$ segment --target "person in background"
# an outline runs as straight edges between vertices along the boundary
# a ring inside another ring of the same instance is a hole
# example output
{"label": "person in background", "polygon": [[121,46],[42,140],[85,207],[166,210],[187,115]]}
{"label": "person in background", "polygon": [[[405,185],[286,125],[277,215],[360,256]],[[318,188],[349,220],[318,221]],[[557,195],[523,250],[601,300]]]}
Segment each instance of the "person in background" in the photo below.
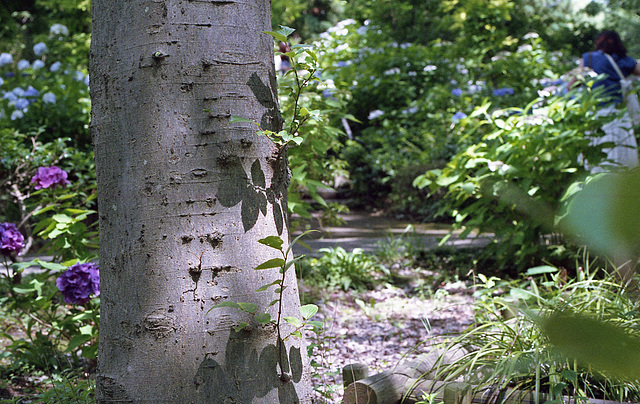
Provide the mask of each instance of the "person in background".
{"label": "person in background", "polygon": [[[605,78],[595,83],[593,88],[603,86],[606,94],[611,99],[600,106],[597,116],[607,116],[619,113],[618,109],[624,107],[620,79],[618,73],[605,54],[609,54],[625,77],[632,74],[640,77],[640,65],[632,58],[627,55],[627,51],[619,35],[614,31],[604,31],[596,37],[594,44],[595,51],[584,53],[580,62],[581,67],[589,67],[599,75],[604,74]],[[631,119],[626,114],[621,117],[613,120],[603,126],[604,136],[592,138],[591,145],[595,146],[605,143],[614,143],[615,147],[602,149],[607,159],[598,166],[592,167],[586,163],[585,168],[592,173],[607,172],[607,168],[618,167],[636,168],[639,164],[637,146]]]}

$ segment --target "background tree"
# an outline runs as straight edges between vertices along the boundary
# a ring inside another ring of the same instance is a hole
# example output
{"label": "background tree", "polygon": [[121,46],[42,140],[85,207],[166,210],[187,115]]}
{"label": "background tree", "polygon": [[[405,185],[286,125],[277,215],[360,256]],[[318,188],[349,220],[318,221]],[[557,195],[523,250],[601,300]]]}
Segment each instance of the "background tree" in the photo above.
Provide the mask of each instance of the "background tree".
{"label": "background tree", "polygon": [[[269,2],[191,2],[94,0],[91,71],[92,121],[99,186],[102,303],[97,398],[100,403],[128,401],[137,402],[231,402],[252,403],[259,398],[265,402],[309,402],[305,351],[297,339],[279,340],[273,324],[261,325],[243,312],[228,308],[209,309],[224,302],[245,304],[275,316],[273,288],[259,293],[254,290],[281,277],[277,270],[253,271],[256,266],[278,255],[257,240],[273,235],[288,239],[285,216],[288,179],[286,154],[266,137],[257,137],[254,125],[229,119],[238,116],[261,123],[263,129],[278,131],[282,121],[278,111],[273,63],[273,39],[260,31],[270,30]],[[283,298],[284,315],[296,315],[299,304],[295,279],[289,276]]]}

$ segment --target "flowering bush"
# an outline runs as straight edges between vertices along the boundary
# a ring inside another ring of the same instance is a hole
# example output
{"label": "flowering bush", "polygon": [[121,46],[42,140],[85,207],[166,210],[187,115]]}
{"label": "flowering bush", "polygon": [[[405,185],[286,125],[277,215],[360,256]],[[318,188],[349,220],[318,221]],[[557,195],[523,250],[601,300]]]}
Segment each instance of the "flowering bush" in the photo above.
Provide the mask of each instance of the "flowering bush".
{"label": "flowering bush", "polygon": [[[88,129],[90,105],[88,90],[89,77],[85,73],[86,61],[82,60],[82,64],[78,63],[85,45],[74,38],[68,36],[68,29],[60,24],[53,24],[48,37],[44,37],[32,47],[34,59],[30,60],[4,52],[0,54],[0,128],[9,128],[25,132],[31,131],[35,128],[42,128],[41,138],[46,141],[67,137],[73,139],[77,145],[83,148],[91,144]],[[69,47],[73,47],[73,53],[69,52]],[[76,55],[73,59],[68,55]]]}
{"label": "flowering bush", "polygon": [[15,254],[19,254],[24,247],[24,239],[23,235],[19,232],[15,224],[11,223],[0,223],[0,254],[7,256]]}
{"label": "flowering bush", "polygon": [[97,266],[92,263],[85,263],[83,264],[76,264],[72,266],[57,278],[56,285],[63,295],[65,302],[75,304],[84,304],[89,301],[91,293],[98,297],[100,293],[99,284],[99,271]]}
{"label": "flowering bush", "polygon": [[[479,140],[473,133],[465,133],[461,122],[475,107],[490,101],[492,109],[526,104],[536,97],[544,82],[567,70],[562,66],[569,60],[560,54],[548,51],[538,35],[531,34],[498,42],[487,41],[492,47],[481,52],[462,46],[454,38],[450,41],[438,40],[429,43],[409,42],[400,43],[393,41],[385,31],[372,23],[359,24],[347,19],[320,36],[319,45],[324,74],[335,82],[336,87],[350,90],[353,96],[347,110],[361,122],[351,124],[354,139],[344,148],[342,157],[349,163],[355,196],[370,205],[388,206],[429,217],[434,211],[434,200],[410,186],[417,173],[442,165],[461,149]],[[458,144],[459,138],[464,138],[466,143]]]}
{"label": "flowering bush", "polygon": [[56,166],[49,167],[39,167],[36,175],[32,178],[31,183],[35,183],[35,190],[52,187],[54,189],[58,186],[64,187],[69,184],[67,172],[63,170]]}
{"label": "flowering bush", "polygon": [[[88,128],[89,114],[88,78],[86,74],[87,36],[70,36],[66,26],[55,24],[49,32],[33,37],[33,52],[16,45],[10,52],[0,52],[0,222],[8,222],[0,225],[0,254],[11,258],[4,261],[5,271],[0,271],[0,300],[3,310],[19,319],[15,326],[21,328],[24,338],[14,340],[6,350],[6,358],[11,358],[14,363],[48,371],[90,365],[82,357],[92,360],[96,357],[99,316],[99,300],[92,297],[99,295],[99,275],[97,266],[88,262],[96,258],[97,238],[95,211],[91,210],[96,196],[95,169]],[[39,256],[46,255],[51,259],[15,260],[15,253],[28,258],[28,247],[37,250]],[[21,223],[21,235],[12,223]],[[26,268],[38,269],[24,273]]]}

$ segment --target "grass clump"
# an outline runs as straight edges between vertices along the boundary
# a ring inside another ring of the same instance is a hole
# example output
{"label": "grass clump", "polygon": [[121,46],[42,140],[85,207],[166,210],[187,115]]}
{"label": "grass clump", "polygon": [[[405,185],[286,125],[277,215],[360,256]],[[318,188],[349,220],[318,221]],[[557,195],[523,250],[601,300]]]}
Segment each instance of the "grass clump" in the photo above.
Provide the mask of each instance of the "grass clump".
{"label": "grass clump", "polygon": [[[614,275],[586,264],[586,268],[579,267],[574,277],[568,277],[566,271],[548,266],[537,267],[526,271],[524,279],[509,281],[494,277],[477,276],[475,323],[467,331],[444,344],[447,351],[465,350],[464,356],[450,364],[440,364],[436,377],[449,381],[463,381],[471,384],[480,392],[490,388],[503,393],[501,401],[525,391],[532,391],[535,402],[561,402],[567,396],[577,400],[592,398],[636,402],[640,399],[640,385],[632,375],[625,375],[623,364],[595,362],[591,359],[600,354],[587,348],[599,339],[600,350],[618,353],[618,358],[626,352],[634,352],[634,347],[617,347],[617,341],[601,342],[611,327],[631,338],[638,333],[639,301],[628,290],[630,284],[624,284]],[[581,319],[589,319],[590,328],[571,330],[572,325]],[[575,336],[563,344],[556,334]]]}

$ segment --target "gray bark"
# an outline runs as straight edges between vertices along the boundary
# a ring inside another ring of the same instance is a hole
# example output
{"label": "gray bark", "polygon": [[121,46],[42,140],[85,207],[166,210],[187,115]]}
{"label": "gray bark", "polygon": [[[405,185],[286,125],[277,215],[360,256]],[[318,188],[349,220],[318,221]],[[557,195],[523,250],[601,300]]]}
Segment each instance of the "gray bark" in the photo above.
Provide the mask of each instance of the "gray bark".
{"label": "gray bark", "polygon": [[[278,270],[254,271],[255,267],[278,253],[256,241],[266,236],[281,235],[287,247],[288,237],[285,215],[288,174],[285,158],[267,138],[257,136],[253,124],[229,122],[232,115],[251,119],[272,130],[280,125],[273,71],[273,40],[261,31],[270,30],[270,2],[266,0],[92,0],[93,27],[90,70],[92,107],[92,130],[96,157],[100,230],[101,316],[97,381],[97,403],[282,403],[311,402],[304,342],[291,338],[285,342],[282,362],[292,381],[282,381],[277,363],[279,350],[274,326],[260,327],[250,315],[228,308],[208,309],[222,301],[253,303],[276,318],[276,305],[267,307],[277,296],[272,289],[257,293],[255,289],[278,278]],[[299,299],[293,271],[289,271],[283,301],[286,315],[299,317]],[[239,333],[232,329],[244,320],[251,325]],[[292,330],[284,327],[283,336]]]}

